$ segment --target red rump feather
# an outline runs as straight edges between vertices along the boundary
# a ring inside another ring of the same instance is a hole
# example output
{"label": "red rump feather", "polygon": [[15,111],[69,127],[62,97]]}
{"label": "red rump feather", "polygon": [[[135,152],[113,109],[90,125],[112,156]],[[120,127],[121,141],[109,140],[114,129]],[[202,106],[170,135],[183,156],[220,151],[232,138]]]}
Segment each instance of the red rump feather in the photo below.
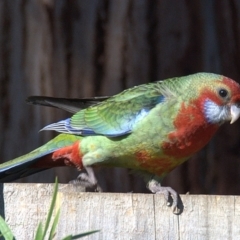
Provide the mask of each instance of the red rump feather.
{"label": "red rump feather", "polygon": [[81,169],[83,168],[82,161],[82,156],[79,151],[80,147],[80,141],[76,141],[74,144],[66,147],[64,147],[52,153],[45,156],[41,157],[41,160],[37,162],[33,165],[30,167],[35,168],[48,168],[64,166],[73,166],[80,170]]}
{"label": "red rump feather", "polygon": [[64,159],[65,164],[69,166],[74,166],[79,170],[81,170],[83,167],[82,160],[82,156],[80,153],[80,141],[77,141],[72,145],[62,148],[54,152],[52,157],[54,162],[62,159]]}

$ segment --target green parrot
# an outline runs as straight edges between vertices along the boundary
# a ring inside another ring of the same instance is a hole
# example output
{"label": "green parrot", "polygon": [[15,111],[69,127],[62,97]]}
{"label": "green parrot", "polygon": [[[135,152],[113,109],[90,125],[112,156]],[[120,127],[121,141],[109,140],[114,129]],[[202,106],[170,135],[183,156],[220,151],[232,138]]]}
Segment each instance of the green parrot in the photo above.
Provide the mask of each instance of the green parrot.
{"label": "green parrot", "polygon": [[95,166],[118,167],[127,168],[137,172],[144,177],[148,188],[152,193],[163,193],[167,201],[170,195],[173,200],[172,206],[175,212],[178,204],[178,195],[172,188],[160,186],[162,179],[172,170],[181,164],[206,145],[221,125],[225,122],[233,123],[240,117],[240,85],[228,77],[210,73],[199,73],[187,76],[178,77],[141,85],[128,89],[114,96],[86,99],[61,99],[46,97],[31,97],[27,100],[34,104],[38,104],[60,108],[74,113],[72,117],[46,126],[41,130],[53,130],[61,133],[57,137],[35,150],[25,155],[4,163],[0,165],[0,182],[8,182],[56,166],[72,166],[82,171],[76,181],[84,186],[96,186],[97,182],[91,167]]}

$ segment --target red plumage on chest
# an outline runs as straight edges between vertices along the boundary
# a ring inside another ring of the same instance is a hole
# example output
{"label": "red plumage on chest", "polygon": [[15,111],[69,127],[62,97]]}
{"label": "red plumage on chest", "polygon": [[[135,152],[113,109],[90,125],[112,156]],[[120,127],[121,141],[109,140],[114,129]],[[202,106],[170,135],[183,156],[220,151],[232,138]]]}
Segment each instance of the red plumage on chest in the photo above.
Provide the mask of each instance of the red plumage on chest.
{"label": "red plumage on chest", "polygon": [[172,157],[181,158],[189,157],[202,148],[206,145],[217,130],[219,126],[215,124],[209,124],[206,120],[202,108],[203,99],[198,99],[198,101],[194,101],[186,106],[183,102],[177,116],[174,122],[174,125],[176,130],[168,134],[168,140],[162,144],[162,148],[165,154]]}

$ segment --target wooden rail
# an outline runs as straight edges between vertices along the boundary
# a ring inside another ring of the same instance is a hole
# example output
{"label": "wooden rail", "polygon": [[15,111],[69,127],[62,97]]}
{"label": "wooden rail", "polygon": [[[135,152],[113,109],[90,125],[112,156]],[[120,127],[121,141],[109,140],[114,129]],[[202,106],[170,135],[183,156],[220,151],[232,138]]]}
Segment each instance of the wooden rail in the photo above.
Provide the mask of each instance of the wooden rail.
{"label": "wooden rail", "polygon": [[[240,239],[240,196],[227,196],[183,195],[181,196],[184,207],[182,214],[178,215],[174,215],[169,207],[166,206],[163,196],[150,194],[114,193],[91,193],[81,192],[83,189],[70,185],[60,184],[57,200],[57,208],[61,208],[60,222],[58,228],[56,239],[60,239],[69,234],[75,234],[91,230],[101,230],[101,231],[83,239],[102,239],[106,240],[125,239],[149,240],[162,239],[225,239]],[[40,221],[45,221],[52,196],[53,188],[53,184],[29,184],[9,183],[1,187],[2,194],[0,199],[1,207],[0,211],[13,231],[17,240],[33,239],[37,226]]]}

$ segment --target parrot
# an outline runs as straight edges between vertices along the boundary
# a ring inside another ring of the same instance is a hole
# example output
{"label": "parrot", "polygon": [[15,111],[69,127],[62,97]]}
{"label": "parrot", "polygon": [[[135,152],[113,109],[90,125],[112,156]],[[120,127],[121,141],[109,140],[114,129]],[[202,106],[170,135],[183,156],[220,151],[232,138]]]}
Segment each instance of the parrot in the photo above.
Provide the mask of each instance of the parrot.
{"label": "parrot", "polygon": [[0,182],[10,182],[46,169],[58,166],[73,166],[81,172],[75,181],[87,187],[96,186],[97,180],[94,174],[93,168],[98,166],[127,168],[143,177],[150,192],[164,195],[167,202],[171,197],[173,210],[177,211],[179,201],[177,192],[170,187],[161,185],[163,178],[172,170],[187,160],[207,144],[222,124],[226,122],[234,123],[240,117],[240,85],[235,81],[225,76],[212,73],[199,72],[194,74],[147,83],[130,88],[113,96],[100,97],[81,99],[74,99],[34,96],[27,99],[29,103],[59,108],[74,113],[71,117],[45,126],[42,130],[56,131],[60,134],[42,146],[27,154],[1,164],[0,165]]}

